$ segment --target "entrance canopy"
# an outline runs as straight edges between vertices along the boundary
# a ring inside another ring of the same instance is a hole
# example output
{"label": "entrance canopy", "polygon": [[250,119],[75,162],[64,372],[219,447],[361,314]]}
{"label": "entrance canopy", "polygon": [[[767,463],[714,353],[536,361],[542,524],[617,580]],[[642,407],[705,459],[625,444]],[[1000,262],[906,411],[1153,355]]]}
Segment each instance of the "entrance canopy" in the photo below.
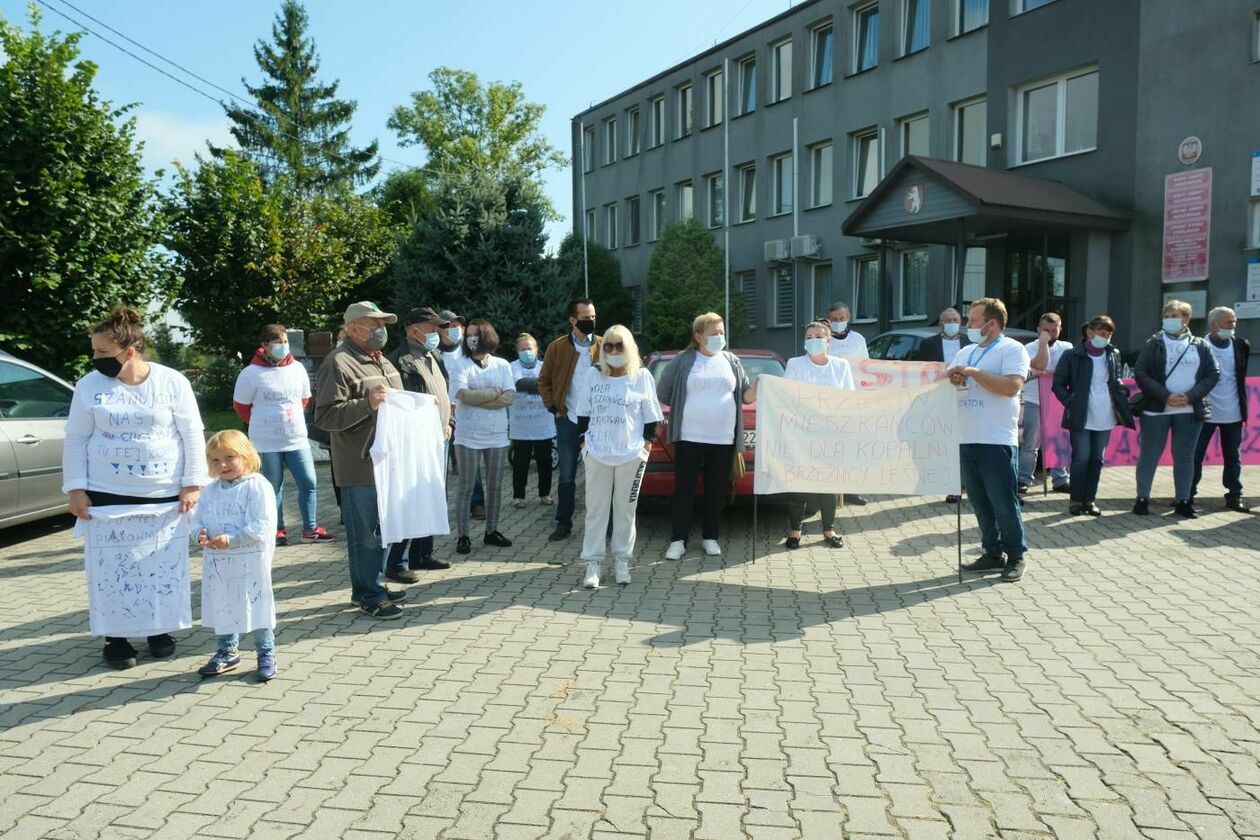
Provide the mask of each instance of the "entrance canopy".
{"label": "entrance canopy", "polygon": [[1001,235],[1082,230],[1122,231],[1129,227],[1131,217],[1081,194],[1061,183],[963,163],[906,155],[849,216],[842,226],[842,232],[849,236],[929,244],[975,244]]}

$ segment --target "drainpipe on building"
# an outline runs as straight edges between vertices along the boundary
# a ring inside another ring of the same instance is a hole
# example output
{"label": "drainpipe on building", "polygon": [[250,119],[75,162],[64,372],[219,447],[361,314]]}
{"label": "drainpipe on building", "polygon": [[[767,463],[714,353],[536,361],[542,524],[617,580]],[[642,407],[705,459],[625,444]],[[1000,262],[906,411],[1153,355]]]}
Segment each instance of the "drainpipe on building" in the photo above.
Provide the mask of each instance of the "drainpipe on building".
{"label": "drainpipe on building", "polygon": [[589,299],[589,266],[587,241],[591,233],[586,227],[586,166],[585,135],[584,122],[579,122],[579,135],[581,178],[581,214],[583,235],[582,239],[584,280],[584,297]]}
{"label": "drainpipe on building", "polygon": [[723,126],[724,162],[722,178],[723,195],[724,259],[724,317],[728,330],[732,324],[730,308],[730,284],[731,280],[729,182],[726,180],[730,174],[729,155],[730,98],[728,92],[730,88],[729,57],[723,60],[722,82],[723,86]]}
{"label": "drainpipe on building", "polygon": [[[793,238],[799,236],[799,186],[798,182],[799,166],[798,146],[799,142],[799,117],[793,117],[793,126],[792,156],[793,164],[792,180],[793,192]],[[800,307],[798,302],[801,298],[800,294],[798,270],[799,258],[792,256],[793,283],[798,296],[794,302],[793,327],[794,338],[798,330],[798,319]]]}

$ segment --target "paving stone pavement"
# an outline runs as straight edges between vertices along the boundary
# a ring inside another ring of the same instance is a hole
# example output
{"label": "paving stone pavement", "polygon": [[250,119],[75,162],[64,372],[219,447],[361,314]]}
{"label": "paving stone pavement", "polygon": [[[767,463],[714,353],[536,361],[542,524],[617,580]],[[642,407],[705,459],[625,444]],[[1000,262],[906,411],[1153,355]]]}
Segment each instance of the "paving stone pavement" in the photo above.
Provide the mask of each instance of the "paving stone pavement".
{"label": "paving stone pavement", "polygon": [[[816,522],[801,551],[782,549],[783,510],[763,504],[755,546],[749,506],[727,510],[724,557],[663,561],[669,523],[660,505],[642,508],[633,584],[590,592],[579,588],[578,542],[547,543],[552,508],[506,509],[502,530],[516,542],[510,550],[475,547],[472,556],[410,588],[404,620],[380,624],[350,609],[341,544],[292,546],[276,553],[279,678],[257,684],[251,652],[239,672],[204,682],[193,673],[213,649],[208,630],[181,632],[177,656],[118,673],[103,667],[99,641],[88,637],[82,557],[63,520],[0,533],[0,836],[7,838],[663,838],[1260,838],[1260,518],[1220,511],[1219,470],[1206,471],[1208,515],[1195,521],[1129,515],[1133,470],[1111,469],[1104,478],[1103,519],[1068,518],[1064,496],[1033,494],[1026,509],[1032,550],[1028,575],[1017,586],[955,576],[954,515],[939,499],[881,499],[842,511],[843,551],[820,548]],[[974,553],[974,519],[964,510],[963,538]],[[558,550],[575,559],[564,568],[544,564]],[[1161,470],[1156,495],[1171,493],[1171,479]],[[1243,480],[1260,487],[1260,469],[1247,468]]]}

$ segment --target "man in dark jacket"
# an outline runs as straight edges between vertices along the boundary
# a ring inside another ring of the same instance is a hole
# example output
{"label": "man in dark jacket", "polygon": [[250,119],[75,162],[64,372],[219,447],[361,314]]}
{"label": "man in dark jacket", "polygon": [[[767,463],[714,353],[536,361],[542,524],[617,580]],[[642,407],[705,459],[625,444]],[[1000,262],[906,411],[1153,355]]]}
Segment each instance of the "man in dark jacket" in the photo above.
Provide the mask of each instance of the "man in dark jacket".
{"label": "man in dark jacket", "polygon": [[[388,357],[400,374],[405,390],[432,395],[438,403],[439,412],[447,441],[451,439],[452,415],[446,379],[443,372],[439,352],[441,331],[447,324],[431,307],[420,307],[409,311],[405,318],[406,333],[403,341]],[[433,557],[434,539],[430,536],[391,544],[387,561],[386,578],[403,583],[417,583],[419,578],[415,571],[446,569],[450,567],[449,563]]]}
{"label": "man in dark jacket", "polygon": [[1220,379],[1207,397],[1212,412],[1200,431],[1195,457],[1194,476],[1191,499],[1196,495],[1202,474],[1202,464],[1213,435],[1219,431],[1224,467],[1222,481],[1226,490],[1225,501],[1227,508],[1242,512],[1251,510],[1243,499],[1241,479],[1241,446],[1244,426],[1248,415],[1246,379],[1250,349],[1247,341],[1235,335],[1237,320],[1235,312],[1227,307],[1215,307],[1208,315],[1208,346],[1220,367]]}
{"label": "man in dark jacket", "polygon": [[972,343],[961,328],[962,321],[960,313],[953,306],[941,311],[938,322],[941,329],[939,333],[923,340],[919,345],[916,356],[916,361],[950,363],[961,348],[968,346]]}

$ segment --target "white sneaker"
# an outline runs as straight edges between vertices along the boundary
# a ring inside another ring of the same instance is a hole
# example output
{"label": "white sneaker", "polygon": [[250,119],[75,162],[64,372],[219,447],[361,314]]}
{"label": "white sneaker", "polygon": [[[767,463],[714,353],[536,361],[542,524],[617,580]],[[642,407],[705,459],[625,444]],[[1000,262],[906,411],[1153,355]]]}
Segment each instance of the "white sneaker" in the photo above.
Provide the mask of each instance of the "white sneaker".
{"label": "white sneaker", "polygon": [[600,585],[600,561],[591,560],[586,563],[585,576],[583,582],[584,589],[597,589]]}
{"label": "white sneaker", "polygon": [[665,558],[669,560],[681,560],[685,552],[685,541],[672,541],[665,554]]}
{"label": "white sneaker", "polygon": [[709,556],[720,556],[722,552],[717,540],[705,539],[702,544],[705,554]]}
{"label": "white sneaker", "polygon": [[618,559],[614,561],[614,572],[615,582],[620,585],[628,585],[631,581],[628,560],[624,559]]}

